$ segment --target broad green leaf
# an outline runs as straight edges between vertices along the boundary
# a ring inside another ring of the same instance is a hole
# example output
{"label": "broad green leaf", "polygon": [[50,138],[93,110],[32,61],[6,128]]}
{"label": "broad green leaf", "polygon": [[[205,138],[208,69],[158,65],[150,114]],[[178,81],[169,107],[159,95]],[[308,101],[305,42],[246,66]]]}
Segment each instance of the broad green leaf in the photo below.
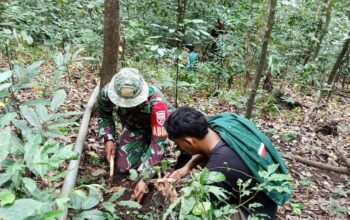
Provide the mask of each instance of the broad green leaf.
{"label": "broad green leaf", "polygon": [[58,208],[63,210],[64,209],[68,206],[67,205],[68,201],[70,201],[70,198],[66,197],[61,197],[63,198],[59,198],[55,200],[56,203]]}
{"label": "broad green leaf", "polygon": [[18,139],[17,135],[12,132],[11,134],[10,147],[11,147],[10,149],[10,153],[13,154],[19,154],[19,153],[23,154],[24,152],[24,145],[23,141],[19,138]]}
{"label": "broad green leaf", "polygon": [[209,202],[200,202],[202,203],[197,203],[194,207],[192,211],[193,214],[198,216],[208,212],[209,209],[211,209],[211,203]]}
{"label": "broad green leaf", "polygon": [[12,112],[8,113],[6,113],[6,114],[0,117],[0,128],[2,128],[7,125],[15,118],[16,118],[17,114],[18,113]]}
{"label": "broad green leaf", "polygon": [[36,104],[36,112],[39,117],[41,123],[43,123],[49,120],[49,116],[47,108],[43,105],[42,104],[38,104],[37,106]]}
{"label": "broad green leaf", "polygon": [[212,183],[225,181],[226,178],[224,174],[223,176],[223,174],[219,172],[211,171],[209,174],[208,178],[207,176],[207,184],[211,184]]}
{"label": "broad green leaf", "polygon": [[1,91],[8,88],[13,84],[11,83],[3,83],[5,84],[0,84],[0,91]]}
{"label": "broad green leaf", "polygon": [[29,123],[30,124],[34,127],[39,130],[42,130],[42,127],[38,116],[34,110],[33,109],[26,106],[20,106],[20,111],[22,115]]}
{"label": "broad green leaf", "polygon": [[137,179],[138,175],[137,171],[135,169],[131,169],[129,170],[130,174],[130,179],[131,181],[135,181]]}
{"label": "broad green leaf", "polygon": [[181,199],[181,206],[179,216],[183,216],[187,215],[191,212],[193,208],[196,203],[196,201],[194,197],[185,198],[185,197]]}
{"label": "broad green leaf", "polygon": [[32,199],[18,199],[10,206],[0,207],[0,219],[16,220],[23,219],[28,218],[26,217],[32,216],[45,204]]}
{"label": "broad green leaf", "polygon": [[137,202],[130,200],[125,200],[127,201],[122,201],[118,202],[119,205],[124,206],[131,208],[140,209],[142,206]]}
{"label": "broad green leaf", "polygon": [[0,135],[1,139],[0,144],[0,165],[5,158],[6,160],[8,153],[9,155],[9,151],[11,136],[11,130],[9,128],[5,128],[5,129],[0,130]]}
{"label": "broad green leaf", "polygon": [[21,130],[21,132],[26,139],[30,139],[30,138],[32,135],[32,130],[33,129],[29,128],[27,121],[23,120],[17,120],[15,119],[12,121],[15,126],[19,129]]}
{"label": "broad green leaf", "polygon": [[84,218],[82,219],[95,220],[105,220],[104,213],[102,211],[95,209],[94,210],[90,210],[81,212],[77,217]]}
{"label": "broad green leaf", "polygon": [[37,189],[37,185],[36,183],[33,179],[25,177],[23,179],[24,187],[32,194],[34,194],[38,188]]}
{"label": "broad green leaf", "polygon": [[87,200],[87,196],[85,192],[81,190],[75,190],[69,194],[70,203],[75,210],[81,210],[82,206],[83,203],[86,198]]}
{"label": "broad green leaf", "polygon": [[56,219],[61,216],[64,212],[65,211],[59,210],[53,210],[49,211],[43,214],[43,220],[49,220]]}
{"label": "broad green leaf", "polygon": [[13,73],[12,70],[7,70],[9,71],[6,71],[2,73],[0,73],[0,83],[2,83],[3,82],[11,77]]}
{"label": "broad green leaf", "polygon": [[44,62],[42,61],[37,61],[35,62],[26,68],[25,73],[26,71],[26,80],[24,81],[28,82],[32,80],[35,75],[39,72],[39,69],[41,65]]}
{"label": "broad green leaf", "polygon": [[57,112],[57,111],[59,108],[64,102],[66,98],[66,94],[64,90],[58,90],[55,95],[53,99],[52,100],[50,107],[53,112]]}
{"label": "broad green leaf", "polygon": [[121,195],[123,195],[126,189],[124,187],[122,188],[117,192],[116,192],[112,195],[108,201],[109,202],[113,203],[114,202],[118,199],[119,199]]}
{"label": "broad green leaf", "polygon": [[0,205],[3,206],[11,204],[15,201],[15,195],[9,191],[5,189],[6,190],[1,190],[0,193]]}
{"label": "broad green leaf", "polygon": [[82,204],[82,209],[85,210],[90,209],[96,206],[97,204],[98,206],[99,201],[100,193],[99,191],[91,190],[90,190],[89,194],[87,198],[87,199],[84,200]]}
{"label": "broad green leaf", "polygon": [[56,54],[54,58],[53,58],[55,63],[58,67],[63,65],[64,63],[64,58],[62,53],[61,52],[57,54]]}
{"label": "broad green leaf", "polygon": [[11,179],[12,175],[8,173],[1,173],[0,176],[0,186],[5,183]]}

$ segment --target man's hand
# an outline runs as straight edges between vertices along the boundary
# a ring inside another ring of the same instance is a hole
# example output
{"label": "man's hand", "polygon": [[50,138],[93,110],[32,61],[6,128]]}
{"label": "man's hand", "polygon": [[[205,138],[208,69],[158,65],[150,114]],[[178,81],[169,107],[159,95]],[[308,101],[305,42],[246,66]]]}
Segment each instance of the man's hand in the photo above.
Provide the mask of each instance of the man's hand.
{"label": "man's hand", "polygon": [[140,203],[145,193],[147,193],[149,189],[148,188],[147,183],[142,180],[139,180],[135,187],[133,191],[133,193],[131,197],[131,199]]}
{"label": "man's hand", "polygon": [[189,175],[190,169],[186,166],[185,166],[181,168],[177,170],[176,170],[169,175],[170,174],[168,174],[164,177],[169,178],[179,179],[187,175],[188,173]]}
{"label": "man's hand", "polygon": [[110,164],[111,156],[115,154],[115,145],[113,141],[108,141],[105,143],[105,147],[106,157],[107,160]]}

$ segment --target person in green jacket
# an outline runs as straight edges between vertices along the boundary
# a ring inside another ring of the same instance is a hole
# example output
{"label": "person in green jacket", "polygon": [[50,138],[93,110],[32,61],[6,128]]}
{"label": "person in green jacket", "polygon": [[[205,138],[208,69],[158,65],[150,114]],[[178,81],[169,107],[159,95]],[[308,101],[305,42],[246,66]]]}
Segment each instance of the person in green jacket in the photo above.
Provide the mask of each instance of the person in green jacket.
{"label": "person in green jacket", "polygon": [[[231,193],[229,203],[239,206],[239,213],[235,215],[235,219],[245,219],[252,215],[261,214],[270,219],[275,219],[277,206],[284,203],[290,198],[291,192],[291,186],[289,182],[275,182],[273,186],[288,186],[286,192],[279,192],[274,190],[253,192],[250,196],[241,197],[239,187],[237,183],[239,179],[245,181],[252,179],[251,188],[264,181],[259,170],[268,170],[269,165],[278,164],[278,168],[275,172],[279,174],[288,174],[287,169],[281,157],[268,138],[256,128],[250,120],[233,114],[225,113],[207,119],[201,112],[189,107],[181,107],[170,114],[164,125],[170,139],[174,141],[183,150],[193,155],[186,165],[170,174],[168,177],[177,179],[188,175],[192,169],[203,163],[211,171],[217,171],[222,173],[227,177],[225,181],[216,184]],[[247,207],[254,203],[259,203],[263,205],[252,210]]]}
{"label": "person in green jacket", "polygon": [[194,49],[195,48],[193,44],[186,44],[185,46],[188,51],[188,54],[187,59],[185,65],[185,69],[188,71],[196,71],[196,67],[198,60],[198,53],[195,52]]}

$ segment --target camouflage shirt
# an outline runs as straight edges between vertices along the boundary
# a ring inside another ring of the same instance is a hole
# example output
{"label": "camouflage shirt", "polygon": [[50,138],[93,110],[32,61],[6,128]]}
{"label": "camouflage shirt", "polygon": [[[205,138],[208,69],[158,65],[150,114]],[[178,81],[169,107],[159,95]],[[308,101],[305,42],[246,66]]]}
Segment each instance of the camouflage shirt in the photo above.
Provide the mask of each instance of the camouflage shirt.
{"label": "camouflage shirt", "polygon": [[123,127],[129,130],[142,130],[152,135],[152,138],[159,138],[163,141],[166,134],[163,124],[168,114],[168,110],[172,108],[170,104],[165,99],[163,95],[159,90],[159,89],[153,86],[149,86],[149,95],[147,100],[140,105],[132,108],[124,108],[116,106],[108,97],[107,91],[108,85],[106,85],[100,92],[96,103],[97,117],[99,117],[99,134],[100,138],[106,141],[115,139],[115,123],[113,117],[113,112],[116,112],[120,120]]}

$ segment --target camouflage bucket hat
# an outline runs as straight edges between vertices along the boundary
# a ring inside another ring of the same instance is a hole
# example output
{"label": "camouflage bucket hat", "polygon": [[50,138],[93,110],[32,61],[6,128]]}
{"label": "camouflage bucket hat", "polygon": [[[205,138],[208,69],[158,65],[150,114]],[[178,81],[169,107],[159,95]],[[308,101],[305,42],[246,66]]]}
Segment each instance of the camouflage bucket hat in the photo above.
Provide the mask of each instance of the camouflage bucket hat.
{"label": "camouflage bucket hat", "polygon": [[147,84],[137,69],[131,68],[122,68],[112,79],[108,87],[108,97],[115,105],[126,108],[134,107],[142,103],[147,100],[148,95],[149,91]]}

